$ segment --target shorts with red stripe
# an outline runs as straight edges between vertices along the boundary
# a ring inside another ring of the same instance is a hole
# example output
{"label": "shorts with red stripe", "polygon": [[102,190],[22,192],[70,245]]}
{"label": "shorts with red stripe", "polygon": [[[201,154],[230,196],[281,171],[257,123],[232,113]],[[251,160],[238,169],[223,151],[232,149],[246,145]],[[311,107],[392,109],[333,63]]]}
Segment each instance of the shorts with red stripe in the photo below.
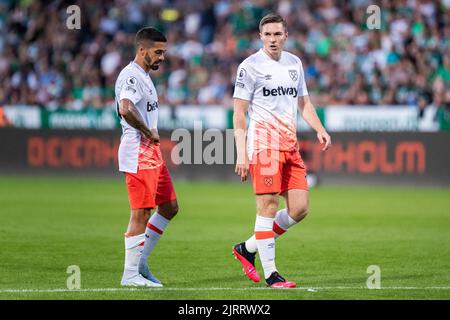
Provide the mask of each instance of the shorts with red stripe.
{"label": "shorts with red stripe", "polygon": [[297,189],[308,190],[308,186],[306,178],[306,167],[302,159],[298,150],[287,151],[267,150],[263,150],[254,156],[249,167],[255,194],[269,194],[274,193],[279,194],[291,189]]}
{"label": "shorts with red stripe", "polygon": [[136,173],[125,172],[128,195],[131,209],[154,208],[159,205],[176,199],[176,195],[170,175],[168,170],[164,163],[157,168],[140,170]]}

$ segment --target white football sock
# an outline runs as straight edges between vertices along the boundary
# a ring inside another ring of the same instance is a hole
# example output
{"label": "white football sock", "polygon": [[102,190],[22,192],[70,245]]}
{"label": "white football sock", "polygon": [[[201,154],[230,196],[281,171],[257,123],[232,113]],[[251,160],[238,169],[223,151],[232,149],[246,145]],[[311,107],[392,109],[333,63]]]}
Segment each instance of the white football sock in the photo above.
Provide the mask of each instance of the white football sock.
{"label": "white football sock", "polygon": [[298,222],[291,218],[288,213],[286,208],[285,208],[278,211],[275,218],[273,229],[275,233],[275,238],[279,237],[281,235],[289,229],[289,228],[298,223]]}
{"label": "white football sock", "polygon": [[258,250],[262,266],[264,270],[264,274],[266,279],[275,271],[277,271],[275,264],[275,242],[273,228],[273,218],[264,217],[257,215],[255,225],[255,236]]}
{"label": "white football sock", "polygon": [[138,264],[141,254],[142,247],[144,244],[144,234],[129,237],[125,237],[125,262],[124,269],[125,269],[124,273],[133,274],[137,274],[138,270]]}
{"label": "white football sock", "polygon": [[[275,240],[281,235],[289,228],[294,225],[298,223],[298,222],[291,218],[288,214],[287,209],[284,208],[278,211],[275,217],[275,220],[273,226],[273,230],[275,234]],[[248,252],[253,253],[257,252],[257,247],[256,240],[254,234],[245,242],[245,246]]]}
{"label": "white football sock", "polygon": [[150,218],[147,225],[145,232],[145,241],[141,259],[146,261],[150,253],[153,251],[154,247],[160,238],[164,231],[170,221],[162,216],[156,211]]}

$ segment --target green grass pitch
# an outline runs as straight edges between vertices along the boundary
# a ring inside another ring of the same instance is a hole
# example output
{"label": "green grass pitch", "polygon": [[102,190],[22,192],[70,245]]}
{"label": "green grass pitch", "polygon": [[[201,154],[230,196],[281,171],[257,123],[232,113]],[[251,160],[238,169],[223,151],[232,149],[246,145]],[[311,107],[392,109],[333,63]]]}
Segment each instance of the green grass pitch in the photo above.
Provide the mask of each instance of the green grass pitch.
{"label": "green grass pitch", "polygon": [[[267,299],[450,299],[450,189],[375,187],[319,187],[311,191],[310,215],[276,241],[277,267],[285,277],[298,283],[298,288],[293,290],[267,289],[262,283],[256,284],[245,278],[239,263],[231,255],[231,245],[246,239],[252,232],[255,215],[255,203],[250,183],[175,183],[180,205],[179,215],[172,221],[150,258],[151,269],[166,285],[161,289],[122,289],[120,285],[124,254],[123,237],[129,218],[128,203],[124,181],[119,179],[79,178],[0,177],[0,299]],[[81,270],[81,291],[69,291],[66,286],[69,265],[78,265]],[[381,269],[381,289],[367,289],[366,284],[368,276],[367,267],[375,264]],[[262,274],[261,266],[257,259],[257,269]]]}

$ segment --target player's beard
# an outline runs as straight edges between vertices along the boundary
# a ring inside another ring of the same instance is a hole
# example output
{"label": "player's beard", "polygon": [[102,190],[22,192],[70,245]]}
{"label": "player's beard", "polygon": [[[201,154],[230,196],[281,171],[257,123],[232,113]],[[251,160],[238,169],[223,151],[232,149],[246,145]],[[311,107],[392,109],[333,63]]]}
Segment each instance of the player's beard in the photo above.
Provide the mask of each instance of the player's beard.
{"label": "player's beard", "polygon": [[158,70],[159,68],[159,62],[160,61],[156,62],[150,66],[152,70]]}
{"label": "player's beard", "polygon": [[146,55],[145,54],[144,59],[147,65],[147,67],[153,70],[158,70],[160,61],[159,60],[153,63],[152,63],[151,59],[148,54],[147,52]]}

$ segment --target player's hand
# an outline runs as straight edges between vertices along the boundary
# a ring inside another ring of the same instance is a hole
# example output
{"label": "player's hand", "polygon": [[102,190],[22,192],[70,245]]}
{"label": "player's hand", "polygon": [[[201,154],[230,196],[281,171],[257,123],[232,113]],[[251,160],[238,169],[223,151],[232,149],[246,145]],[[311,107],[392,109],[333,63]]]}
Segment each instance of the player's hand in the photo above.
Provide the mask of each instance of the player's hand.
{"label": "player's hand", "polygon": [[156,129],[151,129],[145,132],[146,139],[147,138],[149,139],[151,143],[155,143],[155,144],[160,142],[160,138],[158,133]]}
{"label": "player's hand", "polygon": [[245,155],[244,159],[238,157],[235,169],[235,173],[241,177],[241,181],[243,182],[247,180],[249,169],[249,164],[248,159]]}
{"label": "player's hand", "polygon": [[317,137],[320,143],[320,144],[324,144],[324,146],[322,149],[322,151],[326,151],[331,145],[331,138],[329,134],[324,130],[322,131],[317,132]]}
{"label": "player's hand", "polygon": [[156,129],[150,129],[151,134],[150,139],[153,143],[158,143],[160,142],[160,138],[158,133]]}

